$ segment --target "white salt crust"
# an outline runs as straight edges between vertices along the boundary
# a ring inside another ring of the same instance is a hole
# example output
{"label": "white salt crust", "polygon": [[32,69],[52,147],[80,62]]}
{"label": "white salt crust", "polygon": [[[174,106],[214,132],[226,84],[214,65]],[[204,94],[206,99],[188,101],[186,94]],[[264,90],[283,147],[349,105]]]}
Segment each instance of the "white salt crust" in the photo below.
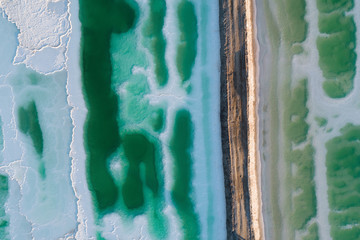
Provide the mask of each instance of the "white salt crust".
{"label": "white salt crust", "polygon": [[71,29],[69,7],[69,0],[52,1],[46,0],[0,0],[0,7],[5,13],[9,21],[15,24],[19,31],[18,38],[18,45],[13,62],[15,64],[23,63],[27,66],[41,73],[48,74],[63,70],[66,66],[66,53]]}

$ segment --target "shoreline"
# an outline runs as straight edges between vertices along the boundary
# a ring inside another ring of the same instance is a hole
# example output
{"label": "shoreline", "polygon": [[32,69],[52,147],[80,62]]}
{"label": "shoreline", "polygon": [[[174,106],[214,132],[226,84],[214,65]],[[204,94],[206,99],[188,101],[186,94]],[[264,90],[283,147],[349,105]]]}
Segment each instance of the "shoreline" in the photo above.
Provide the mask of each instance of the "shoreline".
{"label": "shoreline", "polygon": [[262,208],[260,184],[260,164],[258,146],[258,129],[259,125],[257,113],[258,99],[257,79],[258,75],[257,63],[258,47],[256,39],[255,12],[254,1],[241,0],[237,2],[230,0],[219,0],[219,18],[221,46],[220,50],[221,64],[221,95],[220,99],[221,111],[220,115],[222,142],[226,208],[227,239],[263,239],[264,230],[262,215]]}
{"label": "shoreline", "polygon": [[259,44],[257,40],[256,13],[256,5],[255,0],[247,1],[247,31],[248,59],[247,57],[249,72],[248,82],[249,86],[249,101],[248,105],[249,117],[249,149],[249,164],[250,198],[251,214],[253,225],[254,239],[265,239],[264,230],[264,223],[262,213],[262,203],[261,180],[261,166],[259,146],[259,117],[258,113],[259,99]]}

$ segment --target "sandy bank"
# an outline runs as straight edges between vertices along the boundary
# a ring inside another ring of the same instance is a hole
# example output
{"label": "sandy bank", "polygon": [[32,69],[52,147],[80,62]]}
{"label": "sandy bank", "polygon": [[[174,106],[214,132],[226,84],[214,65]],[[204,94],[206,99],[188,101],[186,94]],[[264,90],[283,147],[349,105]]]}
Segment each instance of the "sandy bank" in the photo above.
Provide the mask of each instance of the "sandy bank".
{"label": "sandy bank", "polygon": [[227,223],[227,231],[228,239],[263,239],[263,226],[261,212],[261,200],[259,174],[260,170],[258,152],[258,129],[257,106],[257,77],[256,60],[257,54],[254,2],[249,0],[219,0],[219,17],[221,45],[220,53],[221,59],[221,120],[222,140],[225,187]]}

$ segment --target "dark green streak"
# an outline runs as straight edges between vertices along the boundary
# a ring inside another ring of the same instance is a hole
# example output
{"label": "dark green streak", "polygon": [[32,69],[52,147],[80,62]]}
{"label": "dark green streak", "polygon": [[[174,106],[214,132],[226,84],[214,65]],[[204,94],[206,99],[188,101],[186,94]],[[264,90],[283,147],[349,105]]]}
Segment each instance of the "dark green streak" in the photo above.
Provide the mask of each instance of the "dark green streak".
{"label": "dark green streak", "polygon": [[[41,157],[42,157],[43,153],[43,146],[44,144],[42,131],[39,123],[38,114],[35,102],[31,101],[27,108],[23,107],[18,108],[19,127],[20,131],[25,134],[29,135],[32,140],[36,153]],[[44,163],[41,159],[39,167],[39,172],[43,180],[46,176],[46,175]]]}
{"label": "dark green streak", "polygon": [[8,185],[8,177],[6,176],[0,175],[0,239],[1,239],[5,240],[10,239],[7,228],[9,224],[9,220],[7,216],[6,217],[5,207],[4,207],[8,199],[9,192]]}
{"label": "dark green streak", "polygon": [[152,113],[151,120],[150,120],[154,131],[159,132],[161,132],[165,127],[165,114],[164,109],[160,108],[156,110]]}
{"label": "dark green streak", "polygon": [[176,115],[175,119],[173,135],[170,142],[170,150],[174,160],[174,184],[171,191],[171,195],[180,217],[184,233],[184,239],[199,239],[200,228],[197,216],[195,212],[192,200],[190,196],[191,195],[192,163],[191,152],[193,145],[193,128],[190,113],[186,110],[179,110]]}
{"label": "dark green streak", "polygon": [[124,136],[123,140],[124,148],[125,155],[129,162],[129,167],[126,179],[122,189],[123,196],[125,204],[128,209],[133,209],[138,208],[143,206],[144,202],[144,198],[143,185],[142,181],[140,177],[140,165],[142,162],[145,166],[145,181],[146,185],[153,193],[154,197],[157,197],[159,190],[159,183],[157,178],[157,174],[155,162],[156,158],[155,153],[155,148],[154,144],[149,141],[145,136],[139,133],[132,133]]}
{"label": "dark green streak", "polygon": [[163,196],[162,169],[161,164],[160,153],[155,140],[155,142],[150,141],[143,133],[137,132],[129,133],[122,137],[123,141],[124,153],[128,163],[128,167],[126,171],[126,175],[122,187],[122,194],[125,207],[128,213],[136,215],[147,211],[149,222],[150,233],[157,239],[166,239],[167,233],[167,223],[162,212],[163,208]]}
{"label": "dark green streak", "polygon": [[195,9],[194,5],[188,0],[184,0],[178,5],[177,12],[179,24],[179,29],[181,33],[180,38],[180,42],[177,49],[176,65],[183,84],[190,78],[195,61],[196,56],[197,52],[197,41],[198,37],[197,26],[197,21]]}
{"label": "dark green streak", "polygon": [[163,35],[162,30],[164,24],[164,20],[166,12],[166,4],[165,0],[150,0],[150,14],[149,19],[146,26],[144,30],[144,35],[151,40],[149,49],[152,53],[154,57],[155,67],[155,72],[157,79],[157,81],[160,86],[164,86],[168,81],[168,70],[166,65],[165,56],[166,42]]}
{"label": "dark green streak", "polygon": [[18,109],[19,125],[20,131],[24,133],[24,134],[28,134],[31,138],[35,149],[37,153],[41,156],[43,153],[43,137],[41,128],[39,123],[38,114],[35,102],[33,100],[28,106],[27,108],[21,107]]}
{"label": "dark green streak", "polygon": [[112,68],[110,54],[110,38],[112,33],[122,33],[128,31],[132,26],[135,20],[135,11],[124,1],[100,0],[80,0],[80,20],[82,24],[81,59],[83,92],[88,110],[84,137],[87,156],[87,171],[89,187],[93,192],[97,208],[102,211],[111,207],[115,204],[118,198],[118,190],[111,175],[107,167],[107,160],[120,145],[120,138],[117,119],[118,115],[118,100],[116,94],[111,87],[111,78]]}

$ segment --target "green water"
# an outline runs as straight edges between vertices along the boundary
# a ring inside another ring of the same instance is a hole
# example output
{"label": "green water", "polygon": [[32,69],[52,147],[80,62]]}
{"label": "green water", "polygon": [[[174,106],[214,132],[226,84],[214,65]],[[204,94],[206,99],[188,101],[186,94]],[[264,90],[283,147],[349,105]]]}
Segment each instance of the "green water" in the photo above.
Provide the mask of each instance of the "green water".
{"label": "green water", "polygon": [[[157,41],[155,35],[162,33],[157,31],[152,32],[153,36],[146,35],[146,29],[149,30],[150,25],[147,25],[154,19],[145,19],[141,12],[139,12],[139,21],[145,20],[145,28],[140,32],[132,29],[125,33],[121,34],[112,34],[110,48],[113,70],[111,78],[112,87],[118,94],[118,131],[123,142],[117,154],[120,156],[120,163],[123,167],[119,173],[113,173],[119,176],[115,182],[119,187],[121,196],[116,208],[121,215],[130,221],[133,221],[132,217],[145,213],[148,219],[150,234],[157,239],[165,239],[168,233],[167,230],[168,224],[163,212],[164,206],[164,176],[162,164],[162,151],[159,139],[159,135],[165,128],[166,104],[151,104],[146,96],[150,91],[147,75],[146,76],[141,73],[134,73],[134,67],[142,68],[146,69],[150,66],[146,54],[140,46],[141,42],[150,49],[152,54],[161,49],[156,49],[152,47],[153,41]],[[138,156],[130,154],[133,150],[135,152],[139,151]],[[156,9],[152,9],[157,17]],[[132,6],[138,11],[136,5]],[[156,56],[152,56],[155,62]]]}
{"label": "green water", "polygon": [[[162,32],[164,24],[166,9],[165,1],[149,1],[149,14],[146,19],[134,1],[88,1],[80,0],[80,18],[82,25],[81,60],[83,91],[88,111],[84,136],[87,158],[87,177],[89,187],[93,194],[94,203],[97,209],[97,222],[100,226],[102,216],[109,212],[116,212],[130,224],[137,215],[143,214],[147,216],[151,236],[157,239],[165,239],[168,235],[168,221],[163,212],[165,205],[164,173],[162,158],[163,151],[159,136],[166,127],[167,102],[152,104],[147,96],[150,92],[148,77],[136,69],[147,69],[151,64],[141,45],[145,46],[152,55],[155,67],[154,71],[159,88],[165,86],[169,80],[165,57],[166,41]],[[173,160],[174,183],[170,193],[181,223],[185,239],[199,239],[200,228],[192,197],[192,166],[193,128],[190,112],[180,109],[176,114],[173,131],[170,142],[165,145],[169,147]],[[194,4],[184,0],[178,5],[177,16],[179,20],[180,40],[176,50],[176,65],[184,85],[191,75],[197,52],[197,21]],[[110,167],[114,163],[120,164],[120,169]],[[144,25],[139,25],[137,19],[144,21]],[[144,26],[140,32],[135,29],[140,26]],[[99,232],[98,239],[105,237]]]}
{"label": "green water", "polygon": [[122,161],[127,167],[123,173],[125,174],[123,180],[118,184],[122,185],[122,194],[124,205],[121,211],[126,212],[127,215],[137,215],[146,212],[148,216],[151,234],[158,239],[164,239],[167,235],[167,225],[166,220],[162,212],[164,206],[163,191],[164,193],[163,177],[161,161],[161,153],[158,141],[151,137],[147,137],[143,132],[129,132],[122,137],[123,141],[123,150],[126,161]]}
{"label": "green water", "polygon": [[177,8],[177,15],[179,24],[180,38],[180,42],[177,47],[176,64],[179,73],[183,84],[188,81],[191,75],[197,53],[197,41],[198,37],[197,22],[196,13],[194,5],[190,1],[186,0],[182,0]]}
{"label": "green water", "polygon": [[282,10],[280,14],[281,21],[285,23],[280,26],[283,39],[288,43],[292,44],[302,42],[305,40],[307,33],[307,23],[304,18],[306,11],[306,4],[305,0],[295,0],[291,1],[277,0],[278,6]]}
{"label": "green water", "polygon": [[179,110],[176,114],[175,118],[173,134],[170,141],[170,150],[174,160],[173,164],[174,184],[171,190],[171,195],[181,221],[184,237],[184,239],[199,239],[200,228],[197,215],[194,210],[194,205],[191,196],[192,188],[191,184],[192,174],[192,158],[190,153],[193,146],[193,127],[190,113],[186,110]]}
{"label": "green water", "polygon": [[[301,239],[318,239],[317,223],[309,225],[316,215],[316,200],[314,180],[314,149],[308,136],[309,126],[306,120],[308,113],[307,103],[308,99],[307,79],[292,79],[292,60],[293,56],[304,52],[302,44],[306,38],[308,25],[305,19],[306,9],[306,4],[304,0],[290,1],[276,0],[277,8],[281,9],[276,16],[272,15],[269,2],[265,1],[265,10],[273,54],[275,60],[281,45],[286,56],[283,60],[283,65],[280,65],[281,72],[272,71],[271,100],[271,126],[269,130],[271,135],[271,164],[271,190],[270,194],[271,203],[268,207],[271,211],[273,222],[272,230],[274,239],[295,239],[296,234],[300,232],[304,235]],[[279,108],[278,92],[279,86],[281,90],[283,112],[281,124],[279,126]],[[284,132],[282,146],[278,146],[279,135]],[[277,160],[281,154],[284,158],[284,162]],[[272,64],[273,69],[279,69],[278,64]],[[286,225],[286,229],[278,226]],[[262,157],[267,161],[267,156]],[[282,234],[286,231],[286,237]]]}
{"label": "green water", "polygon": [[41,128],[39,123],[38,114],[36,106],[35,101],[32,101],[26,108],[21,106],[18,110],[19,126],[20,131],[24,133],[24,134],[28,134],[31,138],[33,143],[33,145],[37,153],[41,156],[43,153],[43,136]]}
{"label": "green water", "polygon": [[118,130],[118,99],[115,93],[111,87],[111,78],[112,68],[110,52],[110,39],[112,33],[122,33],[127,31],[133,26],[135,19],[135,12],[125,1],[97,0],[80,0],[80,9],[79,16],[82,26],[81,49],[81,61],[83,92],[88,110],[88,113],[85,125],[85,132],[84,137],[87,156],[87,176],[89,187],[92,192],[98,210],[102,211],[113,207],[118,198],[118,190],[111,175],[107,167],[107,160],[120,145],[120,136]]}
{"label": "green water", "polygon": [[316,223],[314,223],[310,225],[309,229],[308,234],[303,237],[303,240],[319,240],[318,229],[318,224]]}
{"label": "green water", "polygon": [[160,86],[164,86],[168,81],[168,70],[166,64],[165,56],[166,42],[162,31],[164,24],[164,20],[166,12],[166,4],[165,0],[150,0],[150,13],[149,18],[146,24],[144,29],[144,33],[145,37],[147,37],[149,42],[146,42],[154,58],[155,71],[157,82]]}
{"label": "green water", "polygon": [[325,127],[327,125],[328,121],[326,118],[320,117],[315,117],[315,121],[316,121],[319,127]]}
{"label": "green water", "polygon": [[[94,9],[90,8],[89,2],[80,4],[80,18],[82,22],[82,54],[83,90],[88,110],[88,115],[85,127],[85,138],[87,157],[87,175],[89,187],[93,194],[94,203],[97,207],[99,220],[104,213],[115,211],[130,222],[137,215],[146,213],[148,218],[149,230],[153,237],[163,240],[167,235],[167,222],[162,212],[164,207],[163,186],[163,174],[158,135],[165,127],[165,115],[164,106],[152,106],[144,96],[150,92],[146,76],[142,74],[133,74],[133,66],[146,68],[148,64],[145,53],[138,49],[139,36],[134,29],[136,19],[140,14],[137,5],[132,1],[127,2],[107,1],[105,5],[100,1],[92,1]],[[147,36],[150,40],[150,48],[160,54],[156,57],[160,62],[164,54],[158,52],[156,36],[163,39],[160,29],[151,29]],[[110,159],[119,159],[122,168],[119,173],[110,169],[109,163]],[[108,19],[101,19],[102,27],[96,22],[87,22],[88,18],[95,18],[92,11],[96,11],[95,17]],[[153,19],[159,17],[155,6]],[[159,75],[162,82],[160,85],[167,82]],[[96,8],[104,8],[97,12]],[[97,238],[101,240],[101,232]]]}
{"label": "green water", "polygon": [[156,110],[152,113],[150,120],[150,122],[154,130],[154,131],[158,132],[162,132],[162,131],[165,127],[165,114],[164,109],[160,108]]}
{"label": "green water", "polygon": [[9,219],[5,211],[5,205],[8,199],[9,192],[8,181],[8,177],[3,175],[0,175],[0,238],[4,240],[10,239],[10,235],[9,237],[8,232]]}
{"label": "green water", "polygon": [[124,89],[125,93],[119,95],[118,111],[119,111],[121,117],[118,117],[120,132],[121,132],[127,129],[139,128],[147,130],[149,132],[155,132],[154,134],[162,132],[165,126],[165,104],[154,105],[149,103],[149,99],[145,97],[150,91],[147,77],[142,74],[133,74],[133,68],[134,66],[146,68],[149,66],[145,53],[139,49],[139,37],[133,29],[128,32],[123,34],[114,34],[111,39],[111,57],[113,65],[112,84],[114,89]]}
{"label": "green water", "polygon": [[320,14],[319,16],[319,20],[318,25],[320,33],[332,34],[335,33],[343,32],[344,30],[348,30],[352,32],[355,31],[355,24],[353,18],[353,16],[345,16],[344,12],[335,12],[331,14]]}
{"label": "green water", "polygon": [[326,143],[327,152],[326,159],[327,173],[328,193],[329,205],[330,209],[329,220],[331,227],[331,235],[334,240],[345,240],[360,239],[360,226],[347,227],[347,226],[360,223],[360,166],[359,162],[360,156],[360,126],[356,126],[351,124],[348,124],[340,130],[341,135],[334,138]]}
{"label": "green water", "polygon": [[307,79],[302,79],[293,91],[286,104],[285,111],[285,118],[284,122],[286,135],[289,140],[295,144],[298,144],[306,140],[309,127],[305,120],[307,116],[308,112],[308,108],[306,107],[307,99]]}
{"label": "green water", "polygon": [[355,53],[356,41],[356,37],[355,35],[356,29],[353,16],[345,16],[345,11],[350,10],[353,6],[353,1],[339,1],[327,2],[327,8],[322,7],[318,0],[319,11],[320,11],[318,24],[320,33],[329,34],[329,36],[320,36],[317,40],[317,46],[319,53],[319,65],[326,80],[323,84],[323,89],[328,96],[334,98],[341,98],[346,96],[353,88],[353,80],[355,75],[357,54]]}
{"label": "green water", "polygon": [[[275,117],[270,120],[272,124],[263,133],[265,137],[269,130],[271,135],[269,140],[275,142],[266,143],[273,153],[270,166],[277,166],[269,173],[276,176],[269,177],[273,183],[265,186],[274,186],[270,198],[275,204],[265,203],[265,210],[273,211],[274,224],[267,226],[273,239],[299,239],[312,240],[319,239],[319,229],[323,230],[321,224],[317,222],[317,203],[314,179],[315,169],[315,149],[312,143],[312,134],[317,134],[317,131],[325,133],[332,130],[326,128],[330,119],[315,115],[315,119],[309,119],[307,105],[308,97],[307,80],[294,79],[292,71],[294,55],[300,54],[306,57],[307,53],[302,43],[307,38],[307,30],[305,1],[276,0],[275,15],[277,22],[271,22],[271,9],[268,1],[264,1],[266,10],[269,14],[267,21],[272,48],[273,59],[279,59],[276,52],[284,51],[278,65],[270,64],[273,68],[282,70],[275,76],[271,88],[281,89],[281,95],[285,97],[280,102],[278,98],[279,94],[273,91],[269,99],[274,100],[270,116],[279,115],[276,107],[281,107],[284,115],[279,127],[284,128],[279,131],[270,129],[280,121]],[[352,13],[347,13],[354,7],[354,1],[330,0],[317,0],[319,14],[318,25],[321,35],[317,36],[317,46],[319,54],[319,65],[324,77],[323,88],[328,97],[339,98],[347,96],[353,88],[353,84],[356,68],[355,64],[357,59],[355,50],[356,44],[356,27]],[[342,130],[340,135],[327,143],[327,158],[326,156],[329,201],[330,207],[329,222],[331,226],[331,236],[335,239],[360,239],[359,214],[360,195],[358,179],[360,169],[357,162],[360,158],[359,146],[360,126],[347,126],[347,130]],[[309,133],[310,121],[316,120],[315,132]],[[277,151],[272,149],[277,147],[286,162],[278,161]],[[274,30],[276,23],[280,32],[274,38]],[[280,175],[281,182],[277,182],[276,173]],[[268,161],[268,156],[263,155],[264,161]],[[280,146],[275,145],[280,142]]]}
{"label": "green water", "polygon": [[352,0],[317,0],[317,6],[319,11],[325,13],[329,13],[335,10],[347,11],[353,8],[354,4],[354,1]]}
{"label": "green water", "polygon": [[[32,140],[33,145],[36,152],[41,158],[43,154],[44,144],[43,135],[39,121],[38,117],[38,113],[35,101],[31,101],[26,107],[19,107],[18,111],[19,127],[20,131],[25,134],[29,136]],[[39,166],[39,170],[40,176],[44,179],[46,176],[45,166],[43,161],[44,160],[40,159]]]}
{"label": "green water", "polygon": [[[212,95],[210,91],[212,83],[212,80],[209,76],[209,72],[203,68],[201,74],[202,100],[202,111],[203,115],[202,119],[204,136],[203,137],[203,141],[206,147],[205,150],[205,157],[207,161],[206,168],[208,181],[211,182],[213,176],[211,173],[213,152],[212,147],[212,141],[211,134],[213,131],[214,125],[212,124],[211,109],[213,108],[211,100],[212,100]],[[214,239],[213,232],[214,234],[214,224],[216,216],[213,214],[211,214],[214,207],[213,195],[209,194],[208,199],[208,210],[207,225],[208,230],[207,233],[207,237],[209,240]],[[206,0],[202,0],[201,7],[201,11],[200,32],[201,36],[205,36],[209,28],[209,11],[208,6]],[[205,67],[209,60],[209,54],[205,51],[201,51],[201,65]],[[204,47],[210,42],[208,38],[203,37],[201,40],[201,46]],[[210,194],[212,186],[209,183],[207,190]]]}
{"label": "green water", "polygon": [[[290,219],[291,227],[295,230],[304,230],[308,229],[310,235],[310,230],[306,226],[309,221],[316,216],[316,202],[315,187],[313,179],[314,177],[314,148],[307,140],[309,126],[305,120],[308,114],[307,101],[307,79],[301,79],[296,85],[290,95],[286,96],[287,101],[285,103],[284,119],[285,137],[286,141],[285,146],[285,159],[289,167],[287,174],[287,187],[289,192],[288,201],[288,207],[290,211]],[[305,144],[305,146],[299,149],[294,150],[292,145]],[[300,193],[293,197],[291,192],[301,190]],[[296,168],[295,172],[291,169]],[[293,239],[294,235],[289,238]]]}
{"label": "green water", "polygon": [[145,168],[145,182],[148,187],[152,192],[155,197],[158,195],[159,185],[159,181],[158,183],[155,161],[155,145],[149,142],[145,136],[139,133],[135,133],[133,134],[129,134],[124,136],[123,140],[125,156],[126,156],[129,162],[129,167],[127,176],[122,189],[124,199],[126,206],[130,209],[141,207],[144,203],[143,190],[143,186],[142,182],[140,178],[140,164],[143,163]]}

